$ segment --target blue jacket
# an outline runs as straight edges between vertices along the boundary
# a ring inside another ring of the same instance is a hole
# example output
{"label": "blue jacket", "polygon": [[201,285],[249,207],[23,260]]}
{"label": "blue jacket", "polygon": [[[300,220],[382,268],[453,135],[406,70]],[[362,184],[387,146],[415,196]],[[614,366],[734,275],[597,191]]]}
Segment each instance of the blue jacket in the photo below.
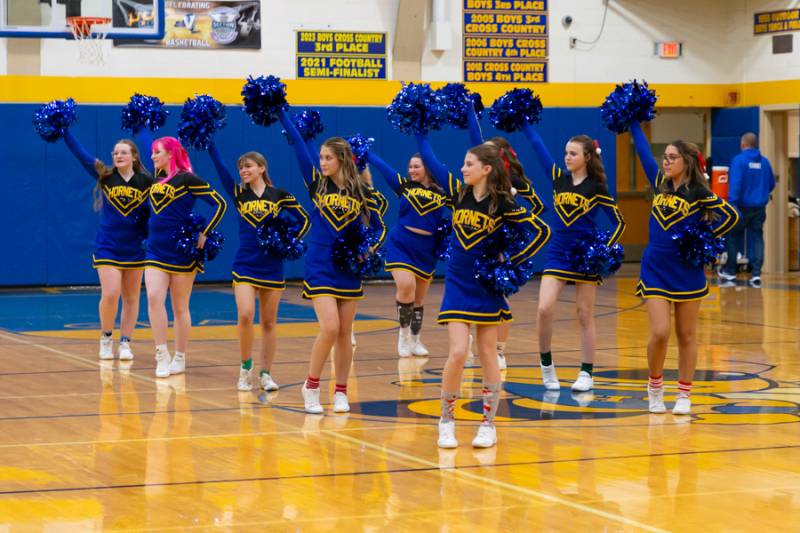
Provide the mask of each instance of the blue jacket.
{"label": "blue jacket", "polygon": [[738,207],[762,207],[768,203],[770,194],[775,186],[775,178],[770,163],[767,158],[763,157],[757,147],[744,150],[733,158],[729,172],[729,203]]}

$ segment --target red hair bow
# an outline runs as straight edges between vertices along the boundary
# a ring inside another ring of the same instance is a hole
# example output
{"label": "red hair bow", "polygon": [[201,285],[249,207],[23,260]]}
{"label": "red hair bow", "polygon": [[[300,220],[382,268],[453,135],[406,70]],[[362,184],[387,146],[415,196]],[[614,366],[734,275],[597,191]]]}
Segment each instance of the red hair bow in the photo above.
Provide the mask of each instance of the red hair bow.
{"label": "red hair bow", "polygon": [[700,171],[703,173],[707,172],[706,171],[706,162],[704,156],[699,151],[697,157],[700,167]]}

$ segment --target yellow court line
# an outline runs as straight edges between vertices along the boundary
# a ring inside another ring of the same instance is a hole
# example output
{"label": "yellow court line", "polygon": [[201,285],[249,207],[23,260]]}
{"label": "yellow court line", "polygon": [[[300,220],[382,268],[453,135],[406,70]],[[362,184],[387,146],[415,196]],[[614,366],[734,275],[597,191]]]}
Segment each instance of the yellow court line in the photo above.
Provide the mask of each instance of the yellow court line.
{"label": "yellow court line", "polygon": [[[463,480],[480,487],[489,485],[513,494],[535,498],[574,509],[581,512],[595,515],[630,526],[657,533],[666,533],[666,531],[628,518],[542,492],[491,479],[459,469],[441,469],[439,464],[396,450],[326,429],[320,429],[319,434],[340,439],[362,450],[367,449],[375,452],[375,456],[379,458],[389,455],[411,464],[422,465],[433,470],[459,477]],[[89,366],[100,368],[99,361],[91,362],[79,356],[53,348],[0,332],[0,338],[43,349]],[[201,396],[198,401],[203,401],[212,406],[226,408],[231,406],[216,403]],[[155,384],[157,379],[132,374],[131,377]],[[275,420],[276,425],[288,426],[288,424]],[[190,396],[190,390],[185,393]],[[411,427],[416,430],[416,426]]]}
{"label": "yellow court line", "polygon": [[[344,520],[352,520],[378,518],[387,518],[387,513],[373,514],[349,515],[345,516],[337,515],[326,517],[316,517],[269,520],[250,522],[235,522],[229,525],[233,527],[246,527],[301,522],[307,523],[312,522],[324,522]],[[446,514],[460,514],[487,511],[505,511],[533,507],[533,502],[526,504],[503,506],[491,506],[450,509],[442,509],[427,511],[416,511],[398,514],[397,517],[405,517],[426,516]],[[176,526],[156,528],[108,529],[107,531],[117,532],[134,531],[170,531],[192,529],[208,529],[208,526]]]}

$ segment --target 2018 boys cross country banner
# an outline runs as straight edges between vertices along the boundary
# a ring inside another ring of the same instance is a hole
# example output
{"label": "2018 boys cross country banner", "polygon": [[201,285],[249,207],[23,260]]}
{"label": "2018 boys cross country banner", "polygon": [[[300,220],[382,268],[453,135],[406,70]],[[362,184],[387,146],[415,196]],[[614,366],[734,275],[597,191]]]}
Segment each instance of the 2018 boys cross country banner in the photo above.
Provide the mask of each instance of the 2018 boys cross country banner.
{"label": "2018 boys cross country banner", "polygon": [[296,60],[297,78],[362,79],[387,79],[386,33],[372,32],[323,31],[297,31],[297,49]]}
{"label": "2018 boys cross country banner", "polygon": [[465,82],[547,82],[548,36],[548,8],[546,0],[464,0],[463,23],[463,69]]}
{"label": "2018 boys cross country banner", "polygon": [[[187,49],[261,49],[261,8],[259,0],[208,1],[190,0],[167,0],[165,7],[166,21],[166,34],[162,40],[115,40],[114,45],[120,47],[157,47]],[[136,1],[120,0],[114,12],[114,27],[132,27],[152,25],[152,0]]]}

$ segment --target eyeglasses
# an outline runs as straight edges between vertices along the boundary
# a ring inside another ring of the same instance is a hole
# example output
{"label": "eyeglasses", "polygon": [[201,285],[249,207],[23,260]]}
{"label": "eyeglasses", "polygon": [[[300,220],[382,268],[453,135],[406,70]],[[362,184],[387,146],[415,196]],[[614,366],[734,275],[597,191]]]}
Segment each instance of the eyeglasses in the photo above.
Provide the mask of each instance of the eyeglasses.
{"label": "eyeglasses", "polygon": [[682,158],[679,154],[668,154],[664,153],[662,157],[663,161],[672,163]]}

